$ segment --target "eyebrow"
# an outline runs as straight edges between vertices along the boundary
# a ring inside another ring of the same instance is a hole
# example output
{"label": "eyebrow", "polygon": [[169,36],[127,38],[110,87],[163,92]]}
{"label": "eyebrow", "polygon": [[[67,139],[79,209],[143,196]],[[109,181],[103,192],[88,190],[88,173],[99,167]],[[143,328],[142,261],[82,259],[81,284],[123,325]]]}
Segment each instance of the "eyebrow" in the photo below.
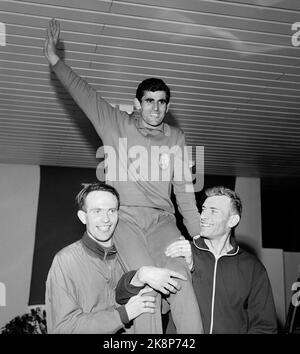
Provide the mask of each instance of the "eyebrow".
{"label": "eyebrow", "polygon": [[98,207],[94,207],[96,208],[91,208],[90,211],[99,210],[114,210],[118,208],[116,207],[104,208]]}
{"label": "eyebrow", "polygon": [[[153,101],[154,101],[154,98],[150,97],[145,97],[144,100]],[[167,102],[167,100],[163,98],[156,101],[160,102]]]}
{"label": "eyebrow", "polygon": [[219,211],[220,209],[216,207],[210,207],[202,206],[202,210],[204,207],[204,209],[208,209],[215,210]]}

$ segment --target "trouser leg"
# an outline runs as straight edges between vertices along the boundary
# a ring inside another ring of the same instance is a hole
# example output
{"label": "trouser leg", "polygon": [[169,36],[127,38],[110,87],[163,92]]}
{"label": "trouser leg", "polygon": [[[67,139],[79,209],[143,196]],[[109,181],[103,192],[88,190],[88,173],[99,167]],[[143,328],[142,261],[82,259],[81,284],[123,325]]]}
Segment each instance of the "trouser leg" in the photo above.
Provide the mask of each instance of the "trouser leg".
{"label": "trouser leg", "polygon": [[[140,228],[129,219],[127,219],[121,215],[114,235],[114,242],[120,257],[127,270],[136,270],[145,265],[154,266],[155,264],[152,258],[149,254],[143,232]],[[136,334],[162,334],[161,305],[161,296],[155,291],[145,294],[147,295],[152,295],[156,296],[156,306],[154,314],[144,313],[137,317],[134,321],[134,330]]]}
{"label": "trouser leg", "polygon": [[192,281],[190,272],[187,268],[186,264],[182,264],[182,260],[184,263],[185,261],[181,259],[179,260],[170,259],[165,266],[170,269],[174,270],[184,275],[188,279],[185,281],[179,280],[181,288],[178,292],[174,294],[170,294],[169,299],[171,310],[172,316],[176,329],[177,333],[186,334],[203,333],[203,327],[202,320],[198,304],[192,284]]}
{"label": "trouser leg", "polygon": [[171,243],[177,240],[181,235],[176,226],[175,218],[171,215],[163,215],[154,229],[154,226],[147,236],[148,246],[151,254],[158,266],[165,267],[183,274],[187,279],[186,281],[175,279],[181,284],[181,289],[175,294],[171,294],[168,299],[170,304],[172,316],[176,329],[177,333],[185,334],[188,333],[203,333],[203,329],[201,316],[198,304],[192,284],[191,274],[185,261],[182,257],[175,258],[167,257],[164,252],[166,247]]}

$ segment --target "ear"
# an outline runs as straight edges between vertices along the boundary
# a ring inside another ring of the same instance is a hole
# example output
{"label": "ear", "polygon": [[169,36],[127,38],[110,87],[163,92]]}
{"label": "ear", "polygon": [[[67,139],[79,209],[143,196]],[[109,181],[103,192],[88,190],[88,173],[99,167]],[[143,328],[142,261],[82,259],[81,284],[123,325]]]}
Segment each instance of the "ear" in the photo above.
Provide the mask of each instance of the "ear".
{"label": "ear", "polygon": [[229,227],[234,228],[238,224],[240,220],[240,216],[236,214],[232,215],[231,214],[228,224]]}
{"label": "ear", "polygon": [[77,213],[77,215],[80,220],[83,224],[86,224],[86,214],[83,210],[79,210]]}
{"label": "ear", "polygon": [[169,109],[170,105],[170,103],[167,104],[166,113],[167,113]]}
{"label": "ear", "polygon": [[134,106],[136,110],[141,110],[141,105],[138,99],[136,98],[134,98]]}

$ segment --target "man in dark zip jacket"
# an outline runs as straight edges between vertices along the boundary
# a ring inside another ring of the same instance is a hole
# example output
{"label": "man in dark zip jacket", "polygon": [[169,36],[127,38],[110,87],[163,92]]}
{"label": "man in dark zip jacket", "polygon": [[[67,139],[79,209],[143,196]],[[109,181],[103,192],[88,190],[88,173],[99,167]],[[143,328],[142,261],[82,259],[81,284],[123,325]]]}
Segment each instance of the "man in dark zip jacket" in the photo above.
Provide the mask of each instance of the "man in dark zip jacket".
{"label": "man in dark zip jacket", "polygon": [[[262,333],[266,334],[277,333],[277,320],[272,291],[266,269],[257,257],[247,252],[240,247],[232,235],[232,231],[239,223],[242,210],[241,200],[234,191],[221,186],[206,190],[206,199],[202,207],[200,226],[200,236],[194,237],[192,243],[183,238],[170,245],[166,250],[166,255],[172,257],[185,257],[192,274],[193,284],[203,321],[204,333],[225,334],[231,334]],[[133,273],[124,276],[120,279],[116,291],[116,299],[119,304],[125,304],[131,296],[136,295],[138,289],[133,286],[131,280]],[[172,332],[172,328],[167,330],[168,334]]]}
{"label": "man in dark zip jacket", "polygon": [[192,269],[193,283],[202,317],[204,329],[204,333],[277,333],[277,320],[272,291],[266,269],[257,257],[247,252],[240,247],[232,235],[232,231],[239,223],[242,210],[241,200],[234,191],[221,186],[206,190],[206,199],[202,207],[200,222],[200,236],[194,237],[192,244],[185,240],[177,241],[167,248],[166,253],[170,257],[184,256]]}

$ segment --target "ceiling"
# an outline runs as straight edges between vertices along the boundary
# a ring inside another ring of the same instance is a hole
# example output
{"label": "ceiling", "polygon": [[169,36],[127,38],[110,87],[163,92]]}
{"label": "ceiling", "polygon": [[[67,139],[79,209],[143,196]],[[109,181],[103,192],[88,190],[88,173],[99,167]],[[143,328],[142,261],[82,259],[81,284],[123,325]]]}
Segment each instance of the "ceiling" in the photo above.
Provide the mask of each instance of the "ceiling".
{"label": "ceiling", "polygon": [[300,177],[300,47],[300,38],[296,31],[298,21],[300,26],[300,0],[133,0],[129,1],[65,0],[0,1],[0,3],[0,28],[2,32],[0,51],[0,163],[7,163],[61,166],[94,167],[100,162],[95,158],[97,148],[101,143],[92,126],[52,73],[43,55],[45,31],[49,20],[55,16],[61,23],[62,53],[66,62],[91,83],[110,103],[120,105],[131,105],[134,97],[137,84],[146,77],[162,77],[172,90],[169,122],[184,129],[188,146],[204,146],[204,168],[206,174],[277,177],[283,176]]}

